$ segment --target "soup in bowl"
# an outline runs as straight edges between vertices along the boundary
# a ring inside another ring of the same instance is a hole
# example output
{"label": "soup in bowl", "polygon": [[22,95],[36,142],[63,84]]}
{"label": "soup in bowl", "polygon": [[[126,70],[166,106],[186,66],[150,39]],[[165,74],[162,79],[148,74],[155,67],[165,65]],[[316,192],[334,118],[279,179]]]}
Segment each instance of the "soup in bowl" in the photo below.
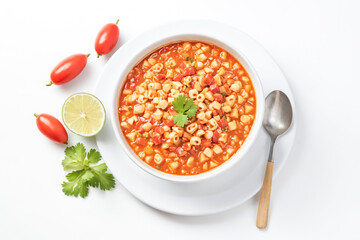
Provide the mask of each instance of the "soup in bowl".
{"label": "soup in bowl", "polygon": [[209,39],[203,39],[196,41],[190,39],[172,41],[155,47],[146,54],[139,56],[135,64],[129,66],[129,70],[120,81],[117,96],[117,125],[116,129],[119,133],[123,147],[134,162],[146,171],[163,179],[177,181],[194,181],[204,179],[216,175],[237,162],[245,153],[252,143],[261,125],[263,110],[263,95],[260,82],[255,72],[247,60],[238,52],[225,45],[219,46]]}

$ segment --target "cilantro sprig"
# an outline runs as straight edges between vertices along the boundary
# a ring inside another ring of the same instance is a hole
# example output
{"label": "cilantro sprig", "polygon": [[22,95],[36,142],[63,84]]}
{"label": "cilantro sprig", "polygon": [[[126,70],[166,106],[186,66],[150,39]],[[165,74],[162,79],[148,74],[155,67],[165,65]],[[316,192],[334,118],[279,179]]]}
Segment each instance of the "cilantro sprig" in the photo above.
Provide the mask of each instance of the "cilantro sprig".
{"label": "cilantro sprig", "polygon": [[74,196],[76,197],[80,195],[83,198],[87,196],[89,190],[89,186],[96,187],[100,187],[101,190],[109,190],[115,187],[115,181],[113,175],[109,173],[106,173],[107,167],[105,163],[93,166],[90,166],[90,164],[95,164],[99,162],[102,158],[101,153],[92,148],[86,155],[86,149],[82,143],[77,143],[75,146],[67,147],[65,151],[65,158],[62,163],[64,170],[76,170],[67,174],[66,177],[68,181],[62,183],[63,191],[67,196]]}
{"label": "cilantro sprig", "polygon": [[197,111],[197,106],[193,103],[193,99],[192,98],[188,98],[183,94],[182,94],[177,97],[176,97],[172,103],[173,106],[177,114],[173,116],[174,122],[178,127],[183,127],[188,123],[188,119],[195,116]]}

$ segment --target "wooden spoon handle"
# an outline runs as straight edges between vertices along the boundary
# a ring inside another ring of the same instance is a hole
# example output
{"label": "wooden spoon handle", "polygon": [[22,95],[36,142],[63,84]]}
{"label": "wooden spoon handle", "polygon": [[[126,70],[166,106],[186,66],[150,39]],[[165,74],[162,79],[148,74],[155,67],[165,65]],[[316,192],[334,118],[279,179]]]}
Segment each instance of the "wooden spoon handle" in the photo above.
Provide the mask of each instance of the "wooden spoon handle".
{"label": "wooden spoon handle", "polygon": [[267,227],[268,219],[269,206],[270,202],[271,190],[272,183],[273,167],[274,162],[268,162],[265,174],[261,192],[260,198],[257,215],[256,226],[261,229],[265,228]]}

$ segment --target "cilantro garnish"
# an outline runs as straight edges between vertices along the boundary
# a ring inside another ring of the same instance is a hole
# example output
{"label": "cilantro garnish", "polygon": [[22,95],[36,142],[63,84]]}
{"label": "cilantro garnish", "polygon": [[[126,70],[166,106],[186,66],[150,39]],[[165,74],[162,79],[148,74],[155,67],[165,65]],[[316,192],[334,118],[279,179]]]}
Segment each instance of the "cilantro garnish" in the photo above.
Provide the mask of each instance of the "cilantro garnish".
{"label": "cilantro garnish", "polygon": [[128,110],[131,111],[133,109],[130,107],[128,107]]}
{"label": "cilantro garnish", "polygon": [[194,59],[188,56],[187,58],[186,56],[186,61],[190,61],[192,64],[194,61]]}
{"label": "cilantro garnish", "polygon": [[138,133],[138,134],[141,138],[143,135],[142,133]]}
{"label": "cilantro garnish", "polygon": [[86,149],[82,143],[77,143],[75,146],[67,147],[65,151],[65,158],[62,163],[64,170],[76,170],[66,175],[68,182],[63,182],[62,186],[63,188],[63,192],[68,196],[74,196],[76,197],[80,195],[83,198],[87,196],[89,190],[89,186],[96,187],[100,187],[101,190],[109,190],[115,187],[115,181],[113,175],[109,173],[106,173],[107,167],[105,163],[100,164],[95,166],[91,166],[88,164],[94,164],[98,163],[101,159],[101,153],[92,148],[86,155]]}
{"label": "cilantro garnish", "polygon": [[227,95],[226,92],[222,92],[221,94],[222,96],[226,96]]}
{"label": "cilantro garnish", "polygon": [[156,167],[157,169],[161,169],[161,166],[157,165]]}
{"label": "cilantro garnish", "polygon": [[188,122],[188,118],[194,117],[197,111],[197,107],[196,106],[193,102],[193,98],[188,98],[183,94],[182,94],[177,97],[176,97],[172,103],[175,110],[178,114],[173,116],[174,122],[178,127],[184,127]]}
{"label": "cilantro garnish", "polygon": [[224,120],[227,120],[227,116],[224,116]]}

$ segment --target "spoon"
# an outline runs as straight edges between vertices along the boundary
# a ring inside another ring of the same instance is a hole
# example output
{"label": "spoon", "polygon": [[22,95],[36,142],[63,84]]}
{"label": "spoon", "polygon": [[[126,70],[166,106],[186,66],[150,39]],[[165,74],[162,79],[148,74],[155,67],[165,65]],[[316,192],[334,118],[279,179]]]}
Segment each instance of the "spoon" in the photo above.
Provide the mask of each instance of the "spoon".
{"label": "spoon", "polygon": [[268,95],[265,100],[265,111],[264,115],[263,126],[271,138],[271,142],[267,165],[263,182],[260,198],[257,215],[256,226],[261,229],[266,228],[268,221],[268,216],[270,200],[272,182],[273,166],[274,163],[273,158],[273,151],[275,142],[278,136],[282,134],[287,131],[291,124],[292,120],[292,109],[291,104],[286,94],[279,90],[275,90]]}

